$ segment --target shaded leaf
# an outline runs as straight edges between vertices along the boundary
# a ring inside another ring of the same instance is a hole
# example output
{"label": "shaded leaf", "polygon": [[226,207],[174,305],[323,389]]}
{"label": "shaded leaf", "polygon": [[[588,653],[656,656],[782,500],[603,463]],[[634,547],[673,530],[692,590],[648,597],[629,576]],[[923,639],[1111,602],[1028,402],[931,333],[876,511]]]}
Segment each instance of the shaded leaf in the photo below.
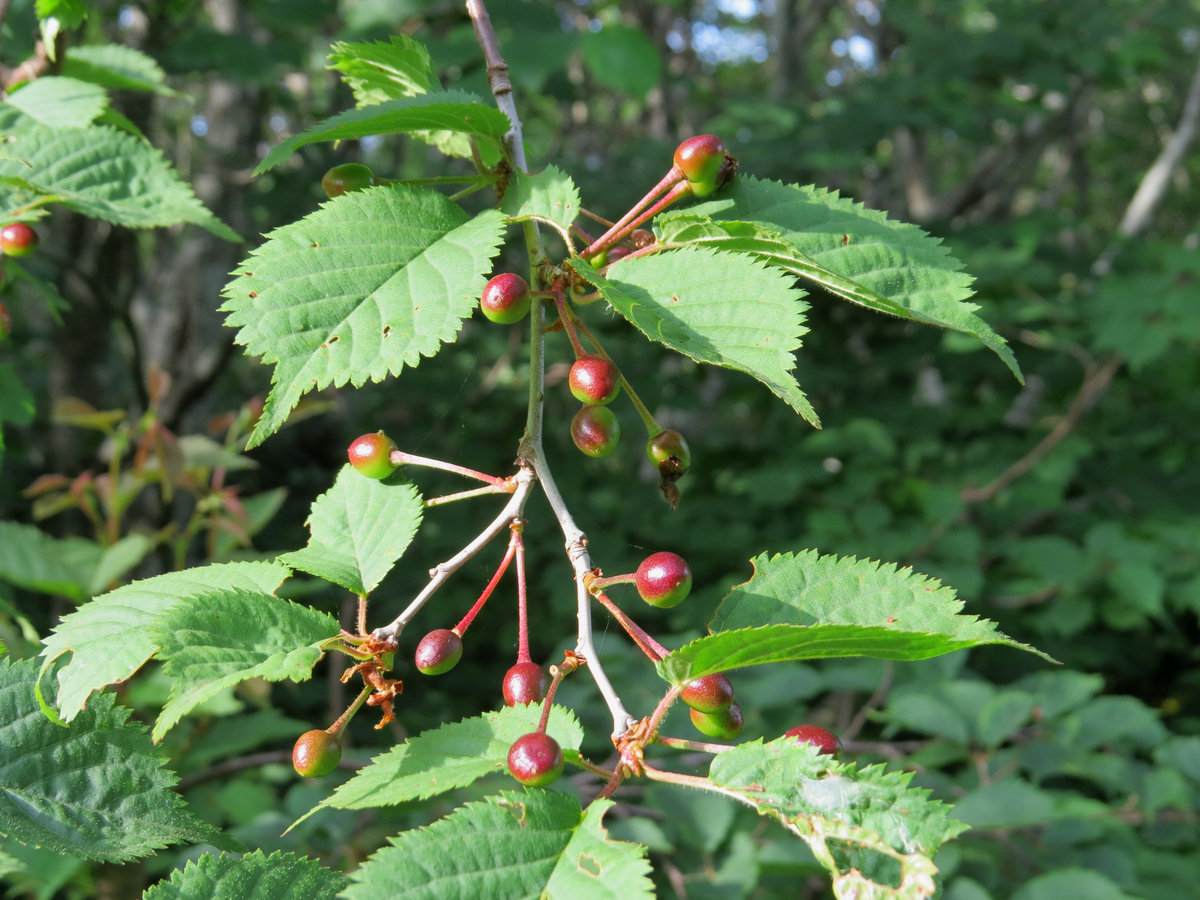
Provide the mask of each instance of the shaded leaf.
{"label": "shaded leaf", "polygon": [[128,678],[159,649],[159,644],[151,635],[152,628],[167,617],[177,606],[219,599],[224,596],[249,594],[269,597],[289,573],[285,567],[275,563],[249,562],[214,565],[161,575],[125,585],[92,600],[64,618],[44,641],[43,674],[56,659],[69,651],[73,658],[57,672],[59,713],[69,722],[82,710],[90,695],[105,685]]}
{"label": "shaded leaf", "polygon": [[997,354],[1020,380],[1020,369],[1007,343],[976,315],[977,305],[969,302],[972,279],[941,242],[914,225],[888,219],[885,213],[868,208],[826,190],[740,176],[713,199],[689,208],[687,215],[723,221],[755,223],[769,229],[795,248],[801,256],[835,277],[829,278],[797,266],[796,274],[812,279],[844,299],[886,312],[973,335]]}
{"label": "shaded leaf", "polygon": [[497,109],[480,103],[475,95],[459,91],[437,91],[345,111],[285,141],[273,149],[256,167],[255,174],[261,174],[277,166],[298,149],[311,143],[360,138],[368,135],[444,131],[467,135],[499,147],[510,126],[507,117]]}
{"label": "shaded leaf", "polygon": [[340,471],[333,487],[313,503],[308,523],[312,536],[304,549],[280,555],[281,562],[339,585],[356,594],[364,595],[375,589],[408,547],[418,528],[423,512],[422,499],[412,484],[388,484],[362,475],[347,464]]}
{"label": "shaded leaf", "polygon": [[63,74],[110,89],[125,89],[153,92],[163,96],[178,96],[177,92],[167,86],[163,70],[153,58],[135,48],[120,44],[98,44],[68,47],[64,65]]}
{"label": "shaded leaf", "polygon": [[329,68],[339,71],[353,92],[357,106],[362,107],[422,94],[439,85],[428,51],[424,46],[407,35],[395,34],[386,41],[355,43],[338,42],[334,44],[328,57]]}
{"label": "shaded leaf", "polygon": [[[507,755],[512,743],[519,737],[535,730],[542,711],[539,704],[506,708],[428,730],[379,755],[335,791],[320,805],[348,809],[391,805],[415,799],[422,799],[466,785],[488,774],[507,771]],[[558,741],[568,756],[579,748],[583,735],[582,728],[571,711],[555,705],[546,731]]]}
{"label": "shaded leaf", "polygon": [[182,798],[172,790],[177,778],[163,766],[142,726],[128,723],[129,710],[115,706],[112,695],[98,696],[67,730],[52,723],[39,713],[34,691],[38,667],[35,659],[15,663],[0,659],[0,746],[21,749],[0,757],[0,832],[25,843],[92,860],[120,861],[146,856],[158,849],[172,844],[206,842],[225,849],[239,849],[236,843],[188,811]]}
{"label": "shaded leaf", "polygon": [[102,113],[107,105],[107,97],[103,89],[96,85],[72,78],[59,76],[44,76],[24,85],[8,97],[8,103],[42,124],[54,128],[82,128],[88,125]]}
{"label": "shaded leaf", "polygon": [[27,589],[54,595],[61,595],[79,603],[88,596],[88,589],[105,554],[104,547],[82,538],[53,538],[33,526],[15,522],[0,522],[0,578]]}
{"label": "shaded leaf", "polygon": [[266,857],[260,849],[246,855],[206,854],[195,860],[190,860],[183,869],[174,871],[169,879],[157,883],[144,892],[142,900],[298,900],[333,900],[349,881],[343,874],[322,866],[315,860],[289,852],[278,851]]}
{"label": "shaded leaf", "polygon": [[165,661],[164,671],[173,681],[171,693],[154,726],[153,739],[157,742],[189,711],[227,688],[248,679],[307,681],[314,666],[323,654],[320,645],[340,632],[337,621],[323,612],[259,592],[224,591],[218,596],[206,596],[201,602],[176,605],[171,612],[158,617],[150,629],[150,638],[158,643],[157,657]]}
{"label": "shaded leaf", "polygon": [[248,446],[254,446],[279,429],[304,393],[331,385],[379,381],[436,353],[444,342],[453,340],[463,320],[473,312],[502,236],[505,221],[498,211],[486,210],[472,218],[436,191],[397,185],[368,189],[340,196],[301,220],[276,230],[239,268],[224,290],[227,324],[240,328],[236,341],[274,366],[273,388]]}
{"label": "shaded leaf", "polygon": [[598,287],[607,302],[648,337],[699,362],[735,369],[755,377],[815,426],[819,419],[792,374],[795,363],[793,353],[807,329],[803,324],[806,307],[802,292],[792,286],[790,278],[747,256],[721,253],[704,248],[690,247],[667,253],[623,260],[605,278],[580,259],[570,261],[576,271]]}
{"label": "shaded leaf", "polygon": [[458,896],[504,900],[533,897],[555,900],[653,898],[644,846],[609,839],[600,820],[613,801],[597,800],[583,813],[575,797],[554,791],[534,789],[524,792],[509,792],[467,805],[430,826],[400,834],[351,875],[354,882],[344,895],[351,900],[382,900],[388,898],[442,900],[450,883]]}
{"label": "shaded leaf", "polygon": [[613,89],[641,99],[657,85],[661,76],[662,62],[658,47],[641,28],[609,24],[597,31],[588,31],[579,36],[584,58],[593,77],[599,82]]}

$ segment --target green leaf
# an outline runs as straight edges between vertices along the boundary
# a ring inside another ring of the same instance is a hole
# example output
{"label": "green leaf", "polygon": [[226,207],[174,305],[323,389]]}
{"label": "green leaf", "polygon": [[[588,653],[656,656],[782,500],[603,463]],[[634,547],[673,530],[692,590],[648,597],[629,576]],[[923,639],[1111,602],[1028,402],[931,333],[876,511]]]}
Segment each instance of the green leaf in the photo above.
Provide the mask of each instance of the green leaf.
{"label": "green leaf", "polygon": [[143,900],[298,900],[333,900],[349,882],[345,875],[322,866],[315,860],[289,852],[278,851],[266,857],[260,849],[246,855],[206,854],[195,860],[190,860],[182,870],[175,870],[169,879],[160,882],[147,889],[142,896]]}
{"label": "green leaf", "polygon": [[78,27],[87,16],[87,3],[83,0],[37,0],[36,7],[36,12],[39,19],[46,19],[53,18],[57,19],[61,29],[68,30]]}
{"label": "green leaf", "polygon": [[422,44],[406,35],[391,35],[389,41],[354,43],[338,42],[334,44],[328,57],[329,68],[339,71],[352,90],[358,108],[423,94],[439,85],[428,51]]}
{"label": "green leaf", "polygon": [[17,424],[27,424],[32,421],[36,406],[33,396],[18,375],[12,363],[1,363],[0,368],[0,422],[11,422]]}
{"label": "green leaf", "polygon": [[399,185],[376,187],[340,196],[303,219],[279,229],[241,265],[224,291],[227,324],[240,328],[236,341],[275,367],[274,386],[248,446],[254,446],[279,429],[302,396],[313,389],[378,381],[437,353],[443,343],[453,340],[463,320],[473,312],[504,231],[503,215],[488,209],[469,219],[463,211],[436,191]]}
{"label": "green leaf", "polygon": [[506,792],[481,802],[469,803],[434,825],[400,834],[351,875],[354,882],[343,895],[351,900],[442,900],[452,884],[456,896],[486,898],[540,897],[549,900],[633,900],[655,896],[643,845],[610,840],[600,820],[613,801],[597,799],[583,813],[576,798],[556,791],[533,789],[523,792]]}
{"label": "green leaf", "polygon": [[305,681],[323,653],[320,645],[340,632],[336,620],[322,612],[260,592],[225,591],[219,596],[206,596],[199,602],[177,605],[168,613],[157,618],[150,630],[150,638],[159,644],[158,657],[165,660],[164,673],[174,681],[168,701],[156,721],[152,737],[157,742],[189,711],[227,688],[249,679]]}
{"label": "green leaf", "polygon": [[207,566],[161,575],[125,585],[98,597],[65,617],[43,643],[43,674],[58,657],[71,650],[72,660],[57,672],[59,713],[68,722],[78,715],[93,692],[110,683],[128,678],[160,648],[150,632],[177,607],[192,603],[216,602],[228,595],[258,594],[268,598],[288,574],[287,568],[276,563],[247,562]]}
{"label": "green leaf", "polygon": [[579,258],[570,261],[576,271],[598,287],[607,302],[648,337],[699,362],[738,370],[758,379],[813,425],[820,422],[791,372],[795,364],[793,353],[807,329],[802,323],[807,305],[788,277],[747,256],[722,253],[694,246],[666,253],[624,260],[604,278]]}
{"label": "green leaf", "polygon": [[412,484],[387,484],[360,474],[347,464],[340,471],[333,487],[314,501],[308,522],[312,536],[304,549],[281,555],[278,560],[288,565],[337,584],[358,595],[364,595],[375,589],[408,547],[418,528],[423,512],[422,499]]}
{"label": "green leaf", "polygon": [[[372,762],[339,787],[317,808],[329,806],[345,809],[385,806],[429,797],[467,785],[488,774],[507,771],[507,755],[512,743],[519,737],[535,730],[542,712],[539,704],[506,708],[428,730],[375,757]],[[582,728],[572,712],[564,707],[553,706],[546,731],[559,742],[568,758],[579,748],[583,735]]]}
{"label": "green leaf", "polygon": [[[835,896],[922,898],[932,896],[934,868],[930,858],[937,847],[964,831],[967,826],[949,817],[950,807],[929,797],[929,791],[909,787],[912,772],[887,772],[881,764],[860,770],[817,753],[812,746],[782,738],[764,744],[759,741],[743,744],[715,756],[708,777],[722,792],[755,808],[762,815],[777,819],[807,843],[819,862],[833,874]],[[869,893],[879,888],[864,872],[846,862],[845,851],[852,849],[882,854],[900,865],[900,881],[893,893]]]}
{"label": "green leaf", "polygon": [[1040,875],[1024,883],[1012,895],[1012,900],[1062,900],[1066,898],[1086,898],[1090,900],[1134,900],[1133,896],[1122,891],[1118,884],[1105,875],[1091,869],[1073,868],[1060,869]]}
{"label": "green leaf", "polygon": [[799,260],[782,260],[785,268],[818,283],[840,297],[868,307],[972,335],[997,354],[1020,380],[1020,369],[1007,343],[974,313],[979,307],[971,302],[971,278],[941,242],[914,225],[888,219],[885,213],[870,209],[826,190],[739,176],[713,200],[688,208],[688,216],[761,225],[791,244],[802,257],[833,277],[799,264]]}
{"label": "green leaf", "polygon": [[718,608],[709,628],[714,634],[697,640],[664,658],[657,666],[665,678],[677,683],[727,669],[782,661],[862,655],[888,659],[922,659],[985,644],[1003,644],[1032,652],[1052,662],[1048,656],[999,632],[991,621],[961,614],[963,603],[952,590],[936,580],[890,564],[820,554],[811,549],[796,554],[762,555],[751,561],[755,571],[750,580],[733,588]]}
{"label": "green leaf", "polygon": [[208,842],[225,849],[238,849],[238,845],[188,811],[182,798],[172,790],[177,780],[154,751],[143,726],[128,723],[129,710],[116,706],[112,695],[97,696],[68,729],[55,726],[39,713],[33,689],[38,676],[36,659],[15,663],[0,659],[0,745],[10,749],[0,760],[0,832],[21,842],[92,860],[120,861],[147,856],[155,850],[172,844]]}
{"label": "green leaf", "polygon": [[88,125],[103,112],[107,105],[107,96],[102,88],[73,78],[57,76],[45,76],[28,83],[8,96],[8,103],[42,124],[54,128],[81,128]]}
{"label": "green leaf", "polygon": [[153,58],[135,48],[119,44],[100,44],[68,47],[62,74],[109,89],[146,91],[169,97],[179,96],[177,92],[166,85],[164,71]]}
{"label": "green leaf", "polygon": [[584,58],[593,77],[603,85],[641,99],[657,85],[661,76],[662,62],[658,49],[641,28],[608,25],[597,31],[584,33],[580,37]]}
{"label": "green leaf", "polygon": [[240,242],[240,237],[205,208],[157,149],[134,136],[111,127],[98,125],[81,128],[50,128],[25,115],[9,103],[0,103],[0,131],[8,134],[7,156],[0,159],[0,217],[11,217],[15,211],[40,198],[48,198],[82,214],[134,228],[160,227],[185,222],[200,225],[221,238]]}
{"label": "green leaf", "polygon": [[580,205],[579,191],[572,179],[555,166],[549,166],[534,176],[518,172],[514,175],[504,196],[501,210],[513,221],[517,222],[534,218],[552,223],[565,233],[578,216]]}
{"label": "green leaf", "polygon": [[0,578],[27,589],[54,595],[62,595],[76,602],[84,600],[105,552],[100,545],[82,538],[53,538],[33,526],[14,522],[0,522]]}
{"label": "green leaf", "polygon": [[437,91],[345,111],[285,141],[270,152],[257,167],[254,174],[261,174],[280,164],[299,148],[315,142],[358,139],[368,135],[440,131],[446,131],[471,136],[500,148],[510,125],[506,116],[493,107],[483,105],[475,95],[459,91]]}

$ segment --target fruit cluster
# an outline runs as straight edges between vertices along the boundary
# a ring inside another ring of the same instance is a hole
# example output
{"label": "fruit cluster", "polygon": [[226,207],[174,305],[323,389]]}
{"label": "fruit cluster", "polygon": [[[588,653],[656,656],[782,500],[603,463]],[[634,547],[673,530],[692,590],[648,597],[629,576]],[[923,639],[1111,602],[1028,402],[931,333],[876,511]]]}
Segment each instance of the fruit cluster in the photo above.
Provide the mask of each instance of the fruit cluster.
{"label": "fruit cluster", "polygon": [[[675,482],[692,468],[691,452],[681,432],[660,426],[576,309],[598,297],[572,267],[546,265],[534,272],[534,288],[521,274],[498,272],[485,283],[478,303],[485,318],[500,325],[518,324],[540,302],[556,319],[544,325],[541,307],[536,321],[547,331],[563,331],[573,353],[566,386],[580,407],[570,421],[570,434],[578,449],[589,457],[606,457],[617,448],[622,430],[612,405],[623,394],[638,412],[647,431],[646,454],[659,474],[660,486],[673,506],[679,500]],[[546,729],[556,689],[564,676],[590,661],[571,650],[560,664],[546,668],[531,659],[526,588],[523,504],[514,497],[501,515],[457,557],[464,561],[506,530],[510,538],[504,556],[478,598],[455,625],[430,630],[417,642],[412,659],[417,673],[435,678],[451,672],[463,658],[469,629],[511,565],[516,571],[518,653],[501,680],[500,691],[506,706],[542,704],[538,727],[512,742],[506,759],[509,772],[524,785],[545,786],[560,777],[566,765],[562,748]],[[706,197],[727,183],[738,167],[717,136],[701,135],[680,143],[668,173],[640,202],[596,239],[575,228],[588,245],[575,255],[601,271],[656,251],[654,235],[639,226],[683,196]],[[303,776],[325,775],[339,764],[344,726],[362,704],[382,707],[381,726],[393,718],[393,705],[403,683],[383,675],[393,664],[400,632],[440,583],[437,569],[430,584],[390,626],[367,633],[365,598],[360,599],[358,634],[343,632],[332,646],[355,659],[342,680],[361,674],[364,687],[350,708],[329,728],[305,732],[294,745],[293,763]],[[667,708],[679,696],[689,708],[692,723],[703,737],[730,741],[743,731],[743,717],[728,676],[720,672],[697,678],[666,694],[653,714],[613,737],[622,761],[611,774],[614,785],[628,772],[649,771],[641,751],[651,742],[720,750],[719,745],[661,737],[657,732]],[[607,610],[651,661],[659,661],[669,653],[605,593],[611,587],[631,583],[645,604],[664,609],[680,605],[692,591],[693,573],[685,558],[664,549],[646,556],[632,572],[605,577],[600,569],[577,568],[576,577],[584,605],[594,600]],[[391,480],[402,466],[431,466],[482,482],[484,486],[424,502],[429,506],[489,493],[517,494],[523,472],[529,485],[536,476],[526,460],[516,476],[501,478],[405,452],[382,431],[360,435],[348,447],[349,464],[366,479]],[[390,183],[359,163],[347,163],[329,170],[321,182],[329,198]],[[813,744],[820,753],[837,754],[838,738],[820,727],[804,725],[786,732],[789,737]]]}

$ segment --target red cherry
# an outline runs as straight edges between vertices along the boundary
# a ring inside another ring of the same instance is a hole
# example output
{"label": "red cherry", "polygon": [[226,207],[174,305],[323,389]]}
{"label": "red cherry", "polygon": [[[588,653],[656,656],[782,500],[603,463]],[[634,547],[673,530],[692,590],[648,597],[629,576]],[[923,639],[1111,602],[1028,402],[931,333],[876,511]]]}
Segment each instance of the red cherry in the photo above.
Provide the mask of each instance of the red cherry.
{"label": "red cherry", "polygon": [[577,359],[571,367],[568,379],[569,388],[573,396],[582,403],[592,405],[604,405],[610,403],[618,395],[621,385],[619,369],[609,360],[597,354],[585,354]]}
{"label": "red cherry", "polygon": [[692,187],[692,193],[698,198],[713,192],[717,186],[717,178],[727,154],[724,146],[720,139],[713,134],[695,136],[684,141],[678,146],[674,154],[674,164],[678,167]]}
{"label": "red cherry", "polygon": [[690,681],[684,685],[680,695],[684,702],[690,707],[703,713],[712,713],[728,707],[733,701],[734,689],[728,678],[722,672]]}
{"label": "red cherry", "polygon": [[839,754],[842,746],[839,738],[831,731],[820,726],[812,725],[800,725],[785,731],[785,736],[794,738],[798,742],[812,744],[819,753],[835,756]]}
{"label": "red cherry", "polygon": [[585,454],[592,457],[603,457],[611,454],[619,442],[620,432],[619,421],[608,407],[588,405],[581,408],[573,417],[570,428],[572,438],[576,446]]}
{"label": "red cherry", "polygon": [[564,759],[560,744],[544,732],[533,732],[520,737],[511,745],[507,759],[509,771],[517,780],[526,785],[540,787],[547,785],[557,780],[564,770]]}
{"label": "red cherry", "polygon": [[519,275],[512,273],[502,273],[491,278],[486,284],[481,296],[480,306],[485,316],[490,320],[499,324],[512,324],[523,319],[531,307],[531,295],[528,283]]}
{"label": "red cherry", "polygon": [[374,479],[383,479],[392,474],[398,466],[390,462],[390,454],[398,449],[395,443],[382,432],[363,435],[353,441],[348,449],[348,457],[351,464],[359,473]]}
{"label": "red cherry", "polygon": [[420,672],[427,675],[442,675],[454,668],[462,657],[463,649],[462,638],[454,631],[447,629],[437,629],[430,632],[419,642],[414,655],[415,665]]}
{"label": "red cherry", "polygon": [[17,222],[4,226],[0,231],[0,249],[5,255],[15,257],[24,257],[33,253],[39,242],[38,234],[27,224],[23,222]]}
{"label": "red cherry", "polygon": [[304,777],[317,777],[328,773],[336,767],[341,757],[341,746],[337,739],[326,730],[316,729],[303,733],[295,743],[292,756],[294,768],[298,774]]}
{"label": "red cherry", "polygon": [[639,566],[635,574],[635,585],[639,594],[646,603],[662,608],[674,607],[688,596],[692,585],[692,574],[689,566],[683,558],[671,552],[662,551],[647,557]]}
{"label": "red cherry", "polygon": [[509,669],[503,678],[502,691],[505,703],[509,706],[522,705],[544,701],[549,685],[549,676],[545,669],[533,662],[518,662]]}

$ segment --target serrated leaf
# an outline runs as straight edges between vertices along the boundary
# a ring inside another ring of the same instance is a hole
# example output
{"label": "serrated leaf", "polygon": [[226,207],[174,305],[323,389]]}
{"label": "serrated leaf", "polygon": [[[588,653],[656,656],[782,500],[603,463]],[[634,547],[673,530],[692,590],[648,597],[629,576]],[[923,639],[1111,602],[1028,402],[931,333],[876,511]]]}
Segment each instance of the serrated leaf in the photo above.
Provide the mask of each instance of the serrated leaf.
{"label": "serrated leaf", "polygon": [[[929,797],[928,790],[909,788],[912,772],[887,772],[881,764],[860,770],[818,754],[814,747],[784,737],[765,744],[759,741],[743,744],[715,756],[708,777],[727,794],[755,808],[761,814],[775,818],[807,842],[817,860],[831,872],[836,897],[926,898],[933,895],[935,868],[930,858],[938,846],[967,829],[965,824],[949,817],[950,807]],[[879,853],[900,864],[899,886],[879,884],[845,861],[846,849]]]}
{"label": "serrated leaf", "polygon": [[549,900],[621,900],[654,897],[644,846],[609,839],[600,820],[613,801],[597,799],[583,813],[575,797],[554,791],[534,789],[524,792],[507,792],[480,802],[470,803],[433,825],[397,836],[350,876],[354,882],[343,895],[351,900],[418,900],[443,900],[451,884],[457,896],[504,900],[539,897]]}
{"label": "serrated leaf", "polygon": [[288,569],[276,563],[247,562],[215,565],[164,574],[119,587],[88,602],[64,618],[43,643],[43,673],[64,653],[72,651],[72,659],[58,671],[58,708],[63,718],[69,722],[82,710],[90,695],[105,685],[128,678],[160,649],[150,630],[177,606],[246,593],[269,596],[288,575]]}
{"label": "serrated leaf", "polygon": [[260,849],[245,855],[205,854],[197,860],[190,860],[182,870],[176,869],[168,879],[155,884],[143,893],[142,900],[299,900],[333,900],[349,882],[344,874],[322,866],[315,860],[280,850],[266,857]]}
{"label": "serrated leaf", "polygon": [[67,729],[54,725],[39,713],[34,691],[38,668],[35,659],[14,664],[0,659],[0,745],[12,750],[0,758],[0,833],[29,844],[88,859],[117,862],[147,856],[159,848],[178,843],[207,842],[224,849],[239,849],[236,843],[188,811],[182,798],[172,790],[177,780],[155,752],[143,726],[128,723],[129,710],[115,706],[112,695],[99,696]]}
{"label": "serrated leaf", "polygon": [[8,103],[42,124],[54,128],[81,128],[87,126],[102,113],[107,105],[107,97],[103,89],[93,84],[67,77],[57,76],[45,76],[28,83],[8,96]]}
{"label": "serrated leaf", "polygon": [[153,92],[163,96],[178,96],[178,93],[165,84],[165,73],[154,59],[136,48],[119,44],[96,44],[68,48],[64,65],[63,74],[110,89],[120,90],[125,89]]}
{"label": "serrated leaf", "polygon": [[475,95],[460,91],[437,91],[345,111],[285,141],[276,147],[259,163],[253,174],[261,174],[277,166],[298,149],[311,143],[361,138],[365,136],[433,131],[448,131],[469,136],[498,147],[502,147],[504,134],[511,128],[507,118],[499,109],[481,104]]}
{"label": "serrated leaf", "polygon": [[791,373],[795,363],[793,354],[807,328],[802,324],[807,305],[789,277],[749,257],[690,247],[666,253],[623,260],[605,278],[580,259],[570,261],[576,271],[598,287],[607,302],[648,337],[699,362],[735,369],[758,379],[812,424],[819,425],[818,417]]}
{"label": "serrated leaf", "polygon": [[991,621],[961,614],[963,603],[951,588],[907,568],[849,557],[823,556],[811,549],[794,554],[761,555],[753,560],[754,574],[750,580],[733,588],[720,605],[709,627],[714,633],[672,653],[658,664],[661,674],[677,683],[721,670],[722,656],[730,668],[791,660],[867,655],[887,659],[921,659],[984,644],[1003,644],[1032,652],[1052,662],[1050,657],[999,632]]}
{"label": "serrated leaf", "polygon": [[15,367],[10,363],[0,363],[0,422],[11,422],[17,424],[28,424],[32,419],[36,408],[33,395],[18,376]]}
{"label": "serrated leaf", "polygon": [[62,595],[76,602],[84,600],[105,552],[100,545],[82,538],[53,538],[33,526],[15,522],[0,522],[0,578],[27,589],[50,594]]}
{"label": "serrated leaf", "polygon": [[520,173],[514,175],[505,194],[501,208],[511,221],[521,221],[531,217],[554,223],[564,232],[568,230],[578,215],[580,207],[580,197],[578,189],[572,179],[556,167],[551,165],[535,175]]}
{"label": "serrated leaf", "polygon": [[334,44],[328,57],[329,68],[339,71],[352,90],[357,106],[362,107],[423,94],[439,85],[429,53],[422,44],[406,35],[398,34],[385,41],[354,43],[338,42]]}
{"label": "serrated leaf", "polygon": [[9,217],[32,202],[48,198],[82,214],[134,228],[162,227],[183,222],[196,224],[225,239],[240,242],[240,237],[204,207],[156,148],[131,135],[108,126],[97,125],[81,128],[52,128],[42,125],[7,103],[0,103],[0,131],[9,135],[5,158],[0,158],[0,218]]}
{"label": "serrated leaf", "polygon": [[374,590],[409,546],[421,521],[423,507],[420,495],[412,484],[388,484],[362,475],[347,464],[340,471],[333,487],[313,503],[308,523],[312,536],[304,549],[280,555],[281,562],[339,585],[358,595],[364,595]]}
{"label": "serrated leaf", "polygon": [[155,723],[152,738],[157,742],[189,711],[229,687],[249,679],[305,681],[311,676],[312,668],[324,653],[320,645],[339,633],[338,621],[323,612],[260,592],[223,591],[219,596],[206,596],[199,602],[176,605],[170,612],[158,617],[150,629],[150,638],[158,644],[157,656],[165,661],[164,671],[173,681],[170,696]]}
{"label": "serrated leaf", "polygon": [[[392,805],[415,799],[422,799],[464,786],[488,774],[507,771],[507,755],[512,743],[519,737],[536,729],[541,711],[539,704],[506,708],[428,730],[379,755],[336,790],[318,808],[329,806],[350,809]],[[566,708],[553,706],[546,731],[558,741],[566,753],[578,750],[583,736],[582,728],[572,712]]]}
{"label": "serrated leaf", "polygon": [[[714,199],[689,208],[688,215],[727,221],[757,223],[778,234],[804,257],[838,278],[821,280],[820,272],[796,270],[847,300],[894,314],[896,303],[908,318],[973,335],[1003,360],[1018,379],[1023,377],[1008,344],[974,313],[979,307],[969,301],[972,279],[941,242],[914,225],[889,219],[882,213],[825,190],[739,176]],[[839,279],[848,279],[865,289],[857,290]]]}
{"label": "serrated leaf", "polygon": [[504,218],[497,210],[485,210],[472,218],[436,191],[399,185],[376,187],[340,196],[303,219],[279,229],[241,265],[224,290],[227,325],[240,328],[236,341],[275,367],[272,390],[248,446],[255,446],[280,428],[301,397],[312,389],[378,381],[437,353],[443,343],[453,340],[463,320],[473,312],[503,235]]}

